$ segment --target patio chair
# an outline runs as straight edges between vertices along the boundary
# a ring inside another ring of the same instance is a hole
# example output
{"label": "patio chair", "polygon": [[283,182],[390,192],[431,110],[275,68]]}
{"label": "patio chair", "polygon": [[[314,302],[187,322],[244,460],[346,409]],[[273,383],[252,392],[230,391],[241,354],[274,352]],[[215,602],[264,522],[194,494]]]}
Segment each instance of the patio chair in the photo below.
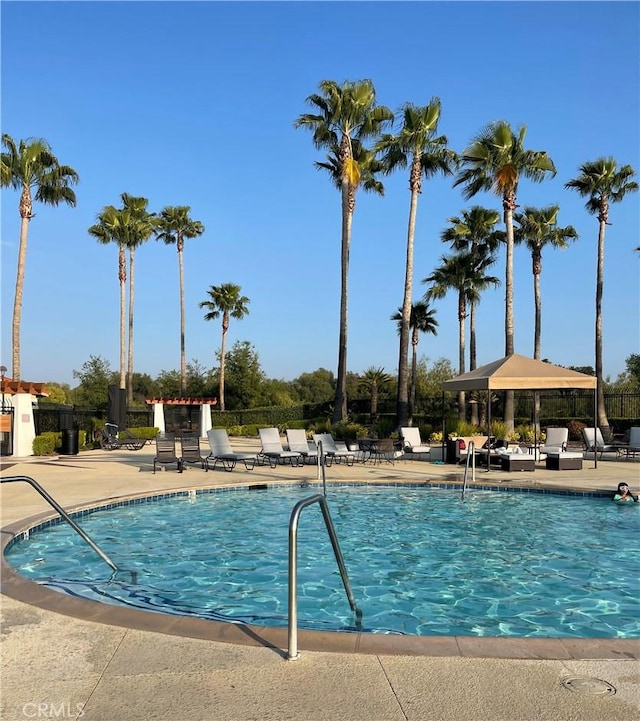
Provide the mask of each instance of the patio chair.
{"label": "patio chair", "polygon": [[287,429],[286,434],[289,451],[297,452],[302,455],[303,462],[318,464],[318,452],[315,446],[312,448],[309,443],[304,429]]}
{"label": "patio chair", "polygon": [[178,472],[182,474],[183,468],[181,458],[176,455],[176,439],[174,433],[161,432],[156,437],[156,455],[153,461],[153,472],[156,473],[156,466],[160,466],[163,468],[168,465],[176,464]]}
{"label": "patio chair", "polygon": [[205,469],[205,462],[200,451],[200,446],[199,435],[192,431],[183,431],[180,438],[181,442],[181,458],[183,469],[185,464],[188,463],[199,464],[201,468]]}
{"label": "patio chair", "polygon": [[263,461],[268,461],[272,469],[279,463],[284,464],[288,462],[291,465],[302,465],[304,461],[301,453],[294,451],[286,451],[282,445],[278,429],[276,427],[259,429],[259,434],[261,442],[262,448],[259,455]]}
{"label": "patio chair", "polygon": [[147,442],[147,439],[141,438],[136,436],[128,430],[123,431],[124,438],[120,439],[121,444],[129,450],[138,450],[142,449]]}
{"label": "patio chair", "polygon": [[586,452],[594,452],[594,454],[599,453],[601,459],[604,452],[617,452],[617,448],[613,445],[605,444],[600,428],[592,428],[582,428],[581,431],[583,439],[583,444]]}
{"label": "patio chair", "polygon": [[543,454],[562,452],[566,451],[567,447],[569,433],[568,428],[554,427],[550,427],[546,429],[546,439],[544,444],[540,449],[540,453]]}
{"label": "patio chair", "polygon": [[631,427],[629,431],[628,443],[623,444],[616,447],[619,456],[624,456],[627,461],[630,458],[635,458],[636,454],[640,454],[640,427]]}
{"label": "patio chair", "polygon": [[219,461],[222,465],[224,470],[229,472],[233,471],[238,461],[243,462],[246,470],[253,470],[257,461],[257,454],[245,452],[234,452],[231,447],[226,429],[214,429],[207,431],[207,435],[211,453],[205,459],[205,471],[208,471],[210,466],[213,471]]}
{"label": "patio chair", "polygon": [[319,448],[319,443],[322,443],[322,449],[324,454],[337,462],[345,461],[348,466],[352,466],[356,459],[356,452],[347,449],[345,445],[344,449],[339,447],[330,433],[323,433],[321,434],[313,434],[313,440]]}
{"label": "patio chair", "polygon": [[426,454],[430,454],[431,450],[430,446],[424,445],[421,439],[419,427],[401,427],[400,432],[402,440],[404,451],[418,456]]}
{"label": "patio chair", "polygon": [[113,450],[121,448],[122,444],[119,438],[118,431],[118,426],[115,424],[105,423],[104,428],[102,429],[99,441],[100,445],[103,450]]}
{"label": "patio chair", "polygon": [[380,463],[384,461],[393,465],[395,458],[396,449],[392,438],[386,438],[384,439],[379,439],[374,442],[371,447],[371,457],[373,464]]}

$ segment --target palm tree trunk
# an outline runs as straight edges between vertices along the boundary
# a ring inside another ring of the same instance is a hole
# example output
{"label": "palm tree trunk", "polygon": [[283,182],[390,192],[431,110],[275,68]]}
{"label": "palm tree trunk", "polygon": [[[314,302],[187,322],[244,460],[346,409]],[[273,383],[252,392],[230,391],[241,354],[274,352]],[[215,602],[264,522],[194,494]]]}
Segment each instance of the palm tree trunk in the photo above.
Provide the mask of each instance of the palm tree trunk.
{"label": "palm tree trunk", "polygon": [[[540,278],[540,253],[534,254],[533,259],[534,303],[535,311],[534,336],[534,359],[540,360],[541,352],[541,301]],[[536,391],[533,396],[534,407],[533,410],[533,424],[536,437],[540,435],[540,394]]]}
{"label": "palm tree trunk", "polygon": [[[476,338],[476,305],[475,301],[471,301],[470,306],[470,335],[469,344],[470,362],[469,371],[475,370],[477,361]],[[472,400],[470,403],[471,408],[470,413],[470,420],[473,425],[478,426],[479,421],[478,414],[478,404]]]}
{"label": "palm tree trunk", "polygon": [[[458,305],[459,333],[459,375],[465,372],[465,329],[466,303],[463,291],[459,292]],[[462,422],[466,420],[466,406],[465,391],[460,391],[458,395],[458,402],[459,418]]]}
{"label": "palm tree trunk", "polygon": [[[514,354],[514,323],[513,300],[513,267],[514,243],[513,210],[515,206],[515,197],[512,192],[506,196],[503,202],[506,231],[506,260],[505,283],[505,357]],[[505,391],[504,420],[508,434],[514,431],[514,391]]]}
{"label": "palm tree trunk", "polygon": [[28,187],[23,189],[20,204],[21,224],[16,283],[14,301],[12,325],[12,379],[17,381],[21,380],[21,355],[20,348],[21,326],[21,317],[23,297],[24,280],[29,222],[31,217],[31,199]]}
{"label": "palm tree trunk", "polygon": [[132,245],[129,249],[129,318],[128,359],[127,382],[127,401],[128,405],[133,405],[133,384],[134,330],[134,265],[135,249]]}
{"label": "palm tree trunk", "polygon": [[347,332],[348,310],[348,280],[349,258],[352,215],[349,209],[349,185],[345,176],[342,183],[342,220],[341,243],[341,290],[340,313],[339,346],[336,390],[334,402],[334,409],[332,418],[333,424],[347,418],[347,412],[346,378],[347,370]]}
{"label": "palm tree trunk", "polygon": [[411,385],[409,407],[409,414],[408,421],[409,425],[413,425],[413,415],[415,407],[416,391],[417,359],[418,335],[418,329],[414,327],[412,341],[412,354],[411,377]]}
{"label": "palm tree trunk", "polygon": [[186,374],[185,333],[184,289],[183,254],[179,239],[178,244],[179,278],[180,306],[180,378],[180,391],[181,397],[186,397]]}
{"label": "palm tree trunk", "polygon": [[408,353],[410,329],[410,321],[412,302],[412,290],[414,247],[415,227],[416,222],[418,194],[416,190],[412,189],[411,195],[407,237],[405,276],[404,292],[400,330],[398,376],[397,415],[397,427],[407,427],[409,415],[408,392]]}
{"label": "palm tree trunk", "polygon": [[602,303],[604,279],[604,255],[605,221],[601,219],[599,225],[597,271],[596,294],[595,339],[595,358],[597,385],[597,420],[605,441],[609,438],[610,428],[606,412],[604,399],[603,370]]}
{"label": "palm tree trunk", "polygon": [[221,354],[220,363],[219,388],[219,405],[221,411],[225,411],[224,384],[225,380],[226,339],[228,329],[229,321],[228,311],[223,311],[222,330]]}
{"label": "palm tree trunk", "polygon": [[126,305],[125,300],[126,268],[126,261],[125,256],[124,247],[120,242],[119,247],[119,275],[120,297],[120,367],[119,371],[120,375],[120,389],[126,389],[126,366],[125,309]]}

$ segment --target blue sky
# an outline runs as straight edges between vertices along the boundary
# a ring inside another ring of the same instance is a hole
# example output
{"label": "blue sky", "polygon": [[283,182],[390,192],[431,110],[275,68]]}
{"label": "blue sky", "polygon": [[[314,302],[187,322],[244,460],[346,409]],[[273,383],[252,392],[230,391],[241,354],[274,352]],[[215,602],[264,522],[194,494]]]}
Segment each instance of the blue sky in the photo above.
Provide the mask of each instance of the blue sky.
{"label": "blue sky", "polygon": [[[72,376],[92,354],[104,357],[118,370],[117,246],[101,246],[86,233],[103,206],[118,203],[121,192],[147,196],[152,210],[185,203],[206,227],[206,234],[185,244],[186,356],[210,368],[220,345],[220,322],[205,322],[199,306],[210,286],[232,281],[250,298],[250,316],[230,324],[229,341],[250,340],[268,377],[289,379],[322,366],[336,372],[339,310],[340,196],[313,163],[324,158],[312,145],[310,132],[292,127],[321,80],[373,80],[379,102],[396,110],[407,100],[421,106],[437,95],[443,104],[439,130],[459,152],[486,123],[500,119],[527,127],[527,147],[547,151],[557,166],[557,177],[537,185],[523,179],[517,192],[520,206],[560,204],[559,224],[575,226],[581,238],[565,251],[545,251],[542,276],[542,356],[562,365],[594,365],[594,302],[598,224],[577,194],[563,188],[584,162],[608,155],[639,170],[639,4],[627,2],[280,2],[43,2],[2,2],[2,131],[15,138],[47,138],[59,160],[78,171],[77,208],[37,206],[30,226],[22,322],[22,378],[76,384]],[[409,192],[405,171],[385,179],[385,198],[359,193],[354,216],[350,270],[348,367],[356,373],[375,365],[397,372],[397,328],[388,318],[402,302]],[[615,378],[639,342],[639,193],[612,207],[605,245],[604,372]],[[180,367],[178,269],[175,248],[151,240],[136,252],[135,370],[152,374]],[[439,240],[448,218],[475,204],[500,209],[498,198],[485,194],[467,202],[449,178],[426,182],[419,202],[415,258],[415,300],[426,290],[419,280],[430,274],[448,247]],[[18,194],[2,191],[2,364],[11,367],[11,322],[19,232]],[[533,292],[530,257],[525,248],[515,248],[515,346],[518,353],[533,354]],[[478,364],[504,355],[504,287],[487,292],[478,308]],[[456,299],[453,294],[437,304],[440,334],[421,338],[420,355],[457,361]],[[503,253],[493,271],[504,277]]]}

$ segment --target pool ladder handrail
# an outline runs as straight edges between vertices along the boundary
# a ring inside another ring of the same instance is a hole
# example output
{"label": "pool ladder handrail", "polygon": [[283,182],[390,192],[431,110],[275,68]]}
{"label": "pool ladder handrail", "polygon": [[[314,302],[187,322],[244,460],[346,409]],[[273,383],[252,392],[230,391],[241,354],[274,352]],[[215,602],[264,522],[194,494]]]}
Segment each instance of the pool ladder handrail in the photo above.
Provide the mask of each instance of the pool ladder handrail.
{"label": "pool ladder handrail", "polygon": [[322,479],[323,494],[326,498],[327,493],[326,490],[326,474],[325,470],[326,466],[324,450],[322,441],[318,441],[317,446],[317,463],[318,467],[317,474],[317,480]]}
{"label": "pool ladder handrail", "polygon": [[[32,478],[27,476],[11,476],[9,477],[0,478],[0,483],[19,482],[25,482],[32,486],[71,527],[110,567],[115,573],[121,570],[109,557],[71,517],[39,483]],[[135,572],[131,571],[133,577]]]}
{"label": "pool ladder handrail", "polygon": [[350,583],[325,495],[321,494],[316,494],[298,502],[291,513],[289,528],[289,545],[288,612],[288,653],[287,660],[295,660],[299,658],[297,638],[297,533],[300,515],[303,509],[315,503],[319,503],[346,593],[350,606],[356,617],[356,626],[360,628],[362,619],[362,612],[356,605]]}
{"label": "pool ladder handrail", "polygon": [[462,491],[461,496],[461,500],[464,500],[467,487],[467,479],[469,466],[471,463],[472,471],[472,481],[475,482],[475,470],[476,466],[475,461],[475,444],[473,440],[471,440],[468,445],[465,466]]}

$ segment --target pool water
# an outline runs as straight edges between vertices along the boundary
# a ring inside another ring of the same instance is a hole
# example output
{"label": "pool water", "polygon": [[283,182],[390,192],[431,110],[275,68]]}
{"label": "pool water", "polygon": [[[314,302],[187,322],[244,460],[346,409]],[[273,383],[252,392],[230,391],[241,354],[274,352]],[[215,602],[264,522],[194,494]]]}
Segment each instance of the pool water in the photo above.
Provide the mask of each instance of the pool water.
{"label": "pool water", "polygon": [[[363,610],[362,630],[376,633],[536,637],[627,638],[640,637],[640,561],[633,541],[640,536],[640,510],[636,504],[626,507],[601,498],[471,490],[461,502],[459,491],[443,489],[358,486],[329,488],[327,498],[357,605]],[[167,613],[258,625],[287,626],[288,603],[288,525],[294,504],[316,492],[317,488],[275,487],[260,491],[209,492],[126,505],[81,516],[77,521],[120,568],[137,570],[136,583],[127,572],[115,574],[65,523],[49,526],[12,545],[4,556],[21,575],[59,591],[100,601]],[[356,629],[318,504],[302,511],[298,536],[298,622],[299,628],[348,631]]]}

